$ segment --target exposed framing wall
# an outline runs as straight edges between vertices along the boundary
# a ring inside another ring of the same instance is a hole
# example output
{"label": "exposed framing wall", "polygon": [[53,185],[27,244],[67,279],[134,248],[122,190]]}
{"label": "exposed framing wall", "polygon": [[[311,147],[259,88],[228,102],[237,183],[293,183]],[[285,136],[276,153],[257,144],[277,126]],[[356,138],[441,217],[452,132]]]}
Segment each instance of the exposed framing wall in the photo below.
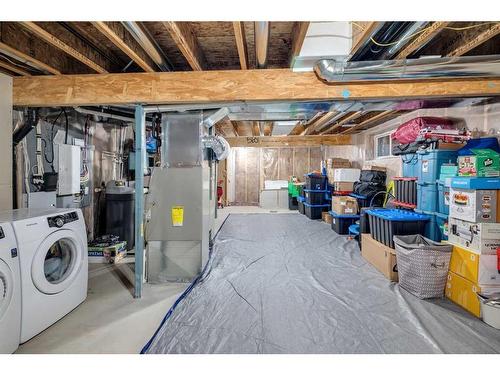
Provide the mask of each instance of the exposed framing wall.
{"label": "exposed framing wall", "polygon": [[12,132],[13,128],[12,111],[12,78],[0,73],[0,159],[0,210],[7,210],[12,209],[13,189],[13,180],[12,147]]}

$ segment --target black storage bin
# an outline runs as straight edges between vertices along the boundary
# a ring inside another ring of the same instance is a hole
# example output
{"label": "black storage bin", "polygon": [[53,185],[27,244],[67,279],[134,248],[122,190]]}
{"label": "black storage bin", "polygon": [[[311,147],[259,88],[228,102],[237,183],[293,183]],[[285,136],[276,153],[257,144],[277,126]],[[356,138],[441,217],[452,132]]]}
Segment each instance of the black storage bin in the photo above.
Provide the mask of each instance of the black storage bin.
{"label": "black storage bin", "polygon": [[360,208],[360,233],[370,233],[369,216],[367,212],[369,210],[374,208],[372,207],[363,207],[365,208]]}
{"label": "black storage bin", "polygon": [[326,176],[324,176],[316,174],[309,174],[307,175],[306,176],[306,182],[304,188],[306,190],[326,190]]}
{"label": "black storage bin", "polygon": [[309,219],[316,220],[322,219],[322,212],[325,212],[329,210],[330,206],[329,204],[323,205],[311,205],[307,203],[304,203],[304,206],[305,214]]}
{"label": "black storage bin", "polygon": [[338,234],[345,235],[349,235],[349,227],[357,221],[361,217],[358,215],[341,215],[336,213],[332,211],[328,211],[332,218],[331,228]]}
{"label": "black storage bin", "polygon": [[320,205],[325,204],[326,197],[327,191],[325,190],[310,190],[306,189],[304,190],[305,194],[305,203],[307,203],[311,205]]}
{"label": "black storage bin", "polygon": [[369,217],[369,221],[371,236],[378,241],[389,247],[394,248],[393,235],[399,235],[424,234],[426,222],[430,220],[429,215],[419,214],[414,212],[397,209],[389,209],[378,208],[367,210]]}
{"label": "black storage bin", "polygon": [[289,210],[297,210],[298,208],[298,202],[297,197],[294,197],[290,194],[289,193],[288,200],[288,204]]}
{"label": "black storage bin", "polygon": [[305,214],[304,198],[302,197],[298,197],[297,199],[298,205],[298,209],[299,213],[304,214]]}
{"label": "black storage bin", "polygon": [[395,193],[396,200],[401,203],[408,205],[417,205],[417,178],[413,177],[394,177]]}
{"label": "black storage bin", "polygon": [[374,170],[362,170],[360,174],[360,178],[359,181],[362,182],[367,182],[378,185],[385,185],[386,179],[386,172],[382,171]]}

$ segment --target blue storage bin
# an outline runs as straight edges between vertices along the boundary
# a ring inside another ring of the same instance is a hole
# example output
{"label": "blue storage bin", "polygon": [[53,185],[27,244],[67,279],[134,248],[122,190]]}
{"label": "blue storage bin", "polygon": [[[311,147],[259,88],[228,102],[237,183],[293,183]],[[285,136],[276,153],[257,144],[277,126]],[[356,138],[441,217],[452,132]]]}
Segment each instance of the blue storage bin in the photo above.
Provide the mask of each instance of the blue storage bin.
{"label": "blue storage bin", "polygon": [[436,183],[423,183],[417,182],[417,208],[424,211],[433,212],[437,211],[438,197],[438,189]]}
{"label": "blue storage bin", "polygon": [[454,188],[466,189],[481,190],[495,190],[499,189],[500,183],[500,177],[472,177],[459,176],[451,178],[451,187]]}
{"label": "blue storage bin", "polygon": [[417,152],[418,156],[418,181],[421,183],[434,183],[438,180],[440,173],[441,165],[448,163],[456,163],[457,157],[457,152],[448,150],[424,150]]}
{"label": "blue storage bin", "polygon": [[449,213],[450,197],[450,186],[446,186],[446,184],[444,180],[439,180],[437,181],[438,193],[438,202],[437,211],[441,214],[448,215]]}
{"label": "blue storage bin", "polygon": [[416,153],[413,153],[404,155],[401,156],[402,160],[402,164],[403,168],[402,175],[404,177],[418,177],[418,172],[419,166],[418,161],[418,157]]}
{"label": "blue storage bin", "polygon": [[395,209],[388,209],[379,208],[375,209],[371,209],[366,211],[368,215],[370,224],[371,237],[389,247],[394,248],[393,235],[423,234],[426,226],[426,222],[430,220],[430,216],[423,214],[410,211]]}
{"label": "blue storage bin", "polygon": [[431,212],[420,210],[415,210],[415,212],[422,214],[427,215],[430,219],[425,226],[424,236],[434,241],[439,242],[446,239],[443,232],[445,224],[445,222],[447,226],[448,219],[447,215],[440,214],[436,212]]}
{"label": "blue storage bin", "polygon": [[448,240],[448,215],[440,214],[441,213],[436,213],[436,221],[441,233],[441,240]]}

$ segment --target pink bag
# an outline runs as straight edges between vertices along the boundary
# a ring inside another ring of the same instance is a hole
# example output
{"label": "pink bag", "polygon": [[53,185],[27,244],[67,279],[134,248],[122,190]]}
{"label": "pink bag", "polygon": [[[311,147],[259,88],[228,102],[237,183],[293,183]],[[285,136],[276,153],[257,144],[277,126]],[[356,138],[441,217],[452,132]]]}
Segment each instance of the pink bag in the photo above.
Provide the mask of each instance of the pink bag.
{"label": "pink bag", "polygon": [[391,136],[393,140],[397,140],[399,143],[404,144],[415,142],[418,136],[421,129],[455,129],[456,126],[452,120],[443,118],[435,117],[418,117],[401,124],[397,129]]}

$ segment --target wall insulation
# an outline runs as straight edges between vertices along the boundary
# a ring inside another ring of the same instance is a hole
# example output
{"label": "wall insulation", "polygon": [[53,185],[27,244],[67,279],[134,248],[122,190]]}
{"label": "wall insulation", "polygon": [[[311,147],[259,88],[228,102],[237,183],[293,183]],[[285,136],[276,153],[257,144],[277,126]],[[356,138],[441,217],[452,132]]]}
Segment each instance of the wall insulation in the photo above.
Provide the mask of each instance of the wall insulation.
{"label": "wall insulation", "polygon": [[13,122],[12,117],[12,78],[0,73],[0,91],[2,94],[0,97],[0,179],[0,210],[7,210],[12,208],[12,190],[13,186],[12,181],[12,126]]}

